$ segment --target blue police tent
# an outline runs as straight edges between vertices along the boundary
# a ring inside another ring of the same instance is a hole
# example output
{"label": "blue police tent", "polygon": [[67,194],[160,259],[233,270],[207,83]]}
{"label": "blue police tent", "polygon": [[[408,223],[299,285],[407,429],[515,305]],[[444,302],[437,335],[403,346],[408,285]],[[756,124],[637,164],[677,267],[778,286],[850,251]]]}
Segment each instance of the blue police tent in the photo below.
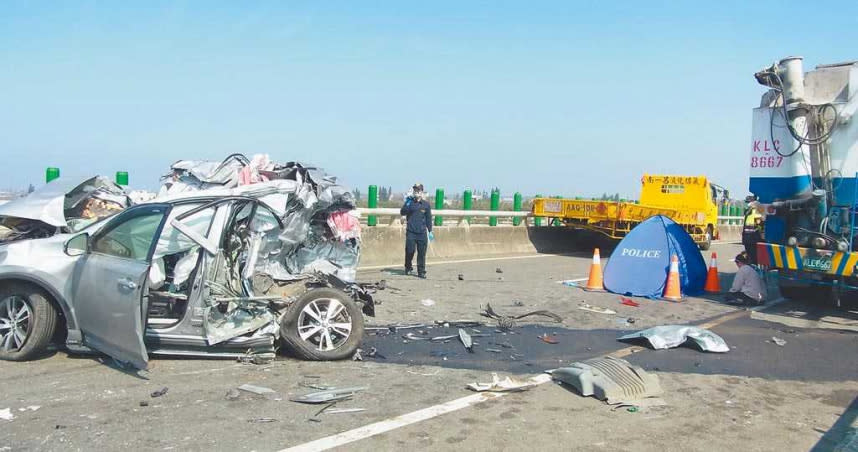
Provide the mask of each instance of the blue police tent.
{"label": "blue police tent", "polygon": [[669,270],[671,255],[677,255],[679,263],[680,282],[681,290],[684,295],[696,295],[702,293],[707,274],[706,264],[697,246],[691,237],[682,227],[666,216],[657,215],[649,218],[630,231],[617,246],[611,255],[604,272],[604,286],[608,291],[625,295],[655,298],[662,296]]}

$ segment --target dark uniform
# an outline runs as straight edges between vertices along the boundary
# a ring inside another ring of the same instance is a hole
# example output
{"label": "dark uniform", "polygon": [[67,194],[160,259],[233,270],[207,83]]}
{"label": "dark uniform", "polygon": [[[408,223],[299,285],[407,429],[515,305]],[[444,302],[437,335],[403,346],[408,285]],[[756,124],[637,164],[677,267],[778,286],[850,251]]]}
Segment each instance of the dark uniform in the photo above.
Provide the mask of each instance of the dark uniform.
{"label": "dark uniform", "polygon": [[419,200],[409,197],[399,212],[407,218],[405,258],[405,269],[406,273],[412,272],[412,261],[415,251],[417,252],[417,268],[418,276],[425,277],[425,261],[428,242],[427,232],[432,232],[432,217],[429,203],[425,200]]}
{"label": "dark uniform", "polygon": [[749,259],[749,264],[757,264],[757,243],[763,241],[762,232],[762,216],[752,207],[748,207],[745,212],[742,236],[742,242]]}

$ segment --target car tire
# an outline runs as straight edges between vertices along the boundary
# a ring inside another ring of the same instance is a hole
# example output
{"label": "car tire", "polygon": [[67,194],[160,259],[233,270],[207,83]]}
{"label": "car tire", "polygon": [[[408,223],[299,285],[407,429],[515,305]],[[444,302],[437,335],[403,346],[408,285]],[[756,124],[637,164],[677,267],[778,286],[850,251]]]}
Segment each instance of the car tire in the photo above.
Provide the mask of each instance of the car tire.
{"label": "car tire", "polygon": [[[0,285],[0,325],[7,327],[0,330],[0,360],[15,361],[24,361],[32,359],[45,352],[54,334],[57,323],[57,311],[45,293],[32,285],[23,283],[7,283]],[[18,320],[17,327],[26,330],[23,342],[19,345],[15,344],[15,340],[10,323],[13,312]],[[23,316],[22,312],[26,312],[26,320]]]}
{"label": "car tire", "polygon": [[[364,331],[364,320],[360,307],[345,293],[339,290],[330,288],[317,288],[309,291],[303,295],[288,308],[281,321],[280,335],[286,347],[298,358],[314,361],[327,361],[347,359],[353,356],[360,344]],[[330,305],[339,311],[334,319],[326,319]],[[342,335],[344,323],[349,323],[348,336]],[[320,324],[318,320],[330,321],[329,325]],[[327,346],[332,337],[334,342]],[[331,327],[331,325],[341,325],[338,327]],[[319,332],[314,332],[317,326]],[[324,336],[327,329],[328,336]],[[338,305],[343,305],[341,310]]]}

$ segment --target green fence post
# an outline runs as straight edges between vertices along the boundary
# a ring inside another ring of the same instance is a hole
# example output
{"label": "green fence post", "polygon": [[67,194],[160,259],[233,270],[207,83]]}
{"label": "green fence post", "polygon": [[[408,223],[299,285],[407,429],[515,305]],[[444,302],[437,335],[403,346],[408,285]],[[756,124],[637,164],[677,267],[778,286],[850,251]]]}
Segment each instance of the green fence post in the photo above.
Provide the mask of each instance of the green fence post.
{"label": "green fence post", "polygon": [[[499,210],[500,197],[500,193],[499,189],[493,189],[491,193],[490,210],[495,211]],[[491,216],[489,219],[489,226],[497,226],[498,220],[496,216]]]}
{"label": "green fence post", "polygon": [[116,184],[117,184],[121,186],[128,186],[129,182],[129,176],[128,172],[124,171],[117,171],[115,177]]}
{"label": "green fence post", "polygon": [[[520,192],[515,192],[513,199],[513,211],[522,211],[522,196]],[[520,225],[522,221],[522,217],[513,217],[513,225],[516,226]]]}
{"label": "green fence post", "polygon": [[[378,204],[378,187],[375,185],[370,185],[368,188],[368,208],[372,209],[377,208]],[[369,215],[367,219],[367,226],[377,226],[377,216],[373,215]]]}
{"label": "green fence post", "polygon": [[[534,220],[534,226],[538,227],[542,225],[542,218],[540,217],[535,217]],[[541,198],[542,196],[541,194],[537,194],[536,193],[535,198]]]}
{"label": "green fence post", "polygon": [[[444,188],[436,188],[435,199],[435,207],[436,211],[438,210],[442,210],[444,206]],[[434,226],[443,226],[443,217],[436,215],[434,218]]]}
{"label": "green fence post", "polygon": [[60,169],[56,167],[49,167],[47,168],[46,169],[46,183],[48,183],[60,177]]}
{"label": "green fence post", "polygon": [[[463,195],[463,210],[472,210],[472,191],[469,189],[465,189]],[[465,217],[466,222],[470,223],[471,217]]]}

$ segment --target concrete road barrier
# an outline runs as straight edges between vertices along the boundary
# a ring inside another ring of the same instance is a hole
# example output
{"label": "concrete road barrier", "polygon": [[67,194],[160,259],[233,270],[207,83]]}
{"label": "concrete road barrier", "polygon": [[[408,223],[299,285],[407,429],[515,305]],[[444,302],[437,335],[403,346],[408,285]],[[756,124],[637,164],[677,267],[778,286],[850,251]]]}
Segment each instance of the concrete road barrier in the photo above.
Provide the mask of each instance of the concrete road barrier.
{"label": "concrete road barrier", "polygon": [[[458,259],[466,259],[544,253],[592,252],[594,247],[603,247],[606,254],[617,243],[602,238],[596,234],[564,227],[533,227],[502,225],[495,227],[483,225],[461,226],[442,226],[433,228],[435,239],[430,245],[427,255],[428,262]],[[403,265],[404,256],[405,228],[400,225],[367,227],[362,228],[362,240],[361,267],[385,265]],[[741,226],[720,226],[721,241],[741,241]]]}
{"label": "concrete road barrier", "polygon": [[[430,244],[426,259],[430,262],[446,260],[533,254],[538,252],[551,253],[561,253],[573,251],[577,243],[575,231],[566,228],[550,227],[500,226],[494,227],[482,226],[459,227],[455,226],[443,226],[432,228],[436,239]],[[362,228],[362,237],[361,266],[394,265],[402,265],[404,257],[405,228],[400,226]]]}

